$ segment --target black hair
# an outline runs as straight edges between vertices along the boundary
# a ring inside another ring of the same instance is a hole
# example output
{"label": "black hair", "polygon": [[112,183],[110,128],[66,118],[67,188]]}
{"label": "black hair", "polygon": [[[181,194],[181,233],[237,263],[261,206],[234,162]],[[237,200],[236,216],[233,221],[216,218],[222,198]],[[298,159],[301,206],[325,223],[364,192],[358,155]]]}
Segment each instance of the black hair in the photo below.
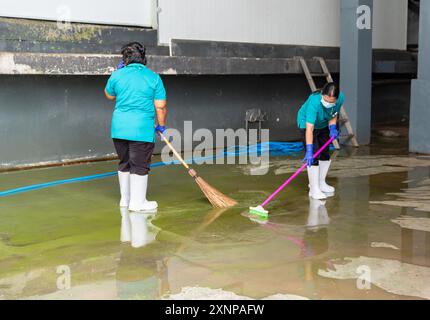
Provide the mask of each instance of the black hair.
{"label": "black hair", "polygon": [[121,48],[121,53],[123,57],[123,61],[125,65],[128,65],[132,63],[139,63],[145,65],[146,65],[147,62],[146,57],[146,48],[141,43],[137,42],[131,42]]}
{"label": "black hair", "polygon": [[322,95],[326,95],[330,97],[333,97],[337,99],[339,98],[340,92],[338,85],[337,85],[333,82],[329,82],[331,83],[328,83],[322,88],[321,93]]}

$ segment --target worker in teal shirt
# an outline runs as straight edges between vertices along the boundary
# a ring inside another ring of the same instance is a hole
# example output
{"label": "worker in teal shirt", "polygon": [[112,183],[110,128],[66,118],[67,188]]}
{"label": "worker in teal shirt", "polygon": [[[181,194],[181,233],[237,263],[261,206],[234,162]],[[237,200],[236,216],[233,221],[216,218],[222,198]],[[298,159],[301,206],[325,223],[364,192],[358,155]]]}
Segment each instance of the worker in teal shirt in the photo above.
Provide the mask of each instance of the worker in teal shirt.
{"label": "worker in teal shirt", "polygon": [[155,144],[155,132],[158,131],[164,134],[167,111],[166,100],[166,92],[161,77],[146,67],[145,47],[139,43],[135,42],[122,47],[121,53],[123,57],[117,71],[113,72],[109,79],[105,88],[105,94],[108,99],[115,100],[115,108],[113,113],[111,129],[111,137],[120,160],[118,172],[121,195],[120,207],[127,207],[132,211],[140,211],[155,210],[159,205],[154,201],[147,201],[146,196],[151,159]]}
{"label": "worker in teal shirt", "polygon": [[334,195],[335,188],[326,184],[326,178],[331,164],[330,157],[329,148],[326,148],[318,157],[314,159],[314,152],[316,152],[332,137],[338,138],[337,121],[340,110],[344,102],[344,95],[335,83],[327,83],[321,91],[316,92],[311,95],[299,110],[297,118],[298,126],[301,131],[306,153],[304,161],[308,164],[308,174],[310,191],[309,196],[314,199],[318,200],[322,200]]}

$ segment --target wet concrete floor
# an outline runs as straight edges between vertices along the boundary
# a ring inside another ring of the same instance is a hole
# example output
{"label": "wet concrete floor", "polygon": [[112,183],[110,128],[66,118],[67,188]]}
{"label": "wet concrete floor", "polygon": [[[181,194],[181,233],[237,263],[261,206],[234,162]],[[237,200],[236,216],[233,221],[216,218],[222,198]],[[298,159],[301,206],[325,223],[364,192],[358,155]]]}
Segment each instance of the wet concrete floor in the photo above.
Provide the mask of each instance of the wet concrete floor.
{"label": "wet concrete floor", "polygon": [[[337,155],[328,182],[337,188],[336,196],[324,202],[309,200],[306,174],[300,175],[268,208],[271,214],[269,221],[259,221],[246,216],[247,207],[259,204],[300,165],[301,156],[271,157],[270,172],[262,176],[249,175],[250,165],[196,165],[197,172],[209,182],[240,203],[229,210],[213,210],[192,180],[180,166],[155,167],[151,172],[149,198],[159,201],[159,211],[155,214],[130,213],[118,207],[119,195],[116,177],[63,185],[0,197],[0,299],[265,299],[430,299],[430,157],[407,154],[406,141],[385,137],[372,146],[356,150],[344,149]],[[98,163],[0,174],[0,191],[51,181],[115,171],[116,162]]]}

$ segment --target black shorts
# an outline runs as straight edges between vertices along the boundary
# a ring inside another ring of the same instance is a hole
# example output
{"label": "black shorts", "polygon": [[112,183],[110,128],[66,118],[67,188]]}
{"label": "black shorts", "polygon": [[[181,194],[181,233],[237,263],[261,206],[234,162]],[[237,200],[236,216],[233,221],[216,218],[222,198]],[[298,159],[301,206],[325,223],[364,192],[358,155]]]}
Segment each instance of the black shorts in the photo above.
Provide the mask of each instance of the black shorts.
{"label": "black shorts", "polygon": [[[330,132],[328,128],[323,128],[325,129],[314,129],[313,135],[313,139],[314,153],[316,153],[326,142],[330,140]],[[330,149],[328,146],[326,149],[322,151],[318,157],[314,160],[313,164],[314,166],[318,166],[319,165],[319,161],[329,161],[330,159]],[[300,129],[302,137],[302,140],[306,151],[306,130],[304,129]]]}
{"label": "black shorts", "polygon": [[150,169],[151,159],[153,152],[155,144],[154,143],[133,141],[118,139],[113,139],[114,145],[120,161],[119,162],[118,171],[125,172],[130,172],[131,174],[146,175],[149,173]]}

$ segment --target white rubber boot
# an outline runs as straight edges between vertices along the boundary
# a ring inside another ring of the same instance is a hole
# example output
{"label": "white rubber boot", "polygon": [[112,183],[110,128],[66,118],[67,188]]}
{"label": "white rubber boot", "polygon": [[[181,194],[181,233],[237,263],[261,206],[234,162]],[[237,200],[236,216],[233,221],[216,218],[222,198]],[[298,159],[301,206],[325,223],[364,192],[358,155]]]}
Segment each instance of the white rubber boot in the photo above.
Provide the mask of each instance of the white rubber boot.
{"label": "white rubber boot", "polygon": [[319,170],[320,170],[319,166],[310,166],[312,167],[308,167],[307,172],[308,170],[309,188],[310,188],[309,197],[316,200],[322,200],[327,199],[327,196],[320,190],[319,183]]}
{"label": "white rubber boot", "polygon": [[118,171],[118,177],[119,181],[121,198],[120,203],[120,207],[127,207],[129,206],[130,196],[130,173],[128,172],[124,172]]}
{"label": "white rubber boot", "polygon": [[121,220],[121,230],[120,241],[123,242],[130,242],[131,240],[131,224],[128,209],[123,207],[121,207],[120,210],[122,219]]}
{"label": "white rubber boot", "polygon": [[321,161],[320,159],[319,164],[320,169],[319,176],[320,176],[319,181],[320,189],[323,193],[334,194],[335,192],[335,188],[331,186],[326,183],[326,179],[331,163],[331,161]]}
{"label": "white rubber boot", "polygon": [[146,197],[148,181],[148,175],[140,176],[142,175],[130,174],[130,199],[129,210],[138,212],[141,211],[153,211],[157,209],[158,205],[156,201],[147,201]]}

